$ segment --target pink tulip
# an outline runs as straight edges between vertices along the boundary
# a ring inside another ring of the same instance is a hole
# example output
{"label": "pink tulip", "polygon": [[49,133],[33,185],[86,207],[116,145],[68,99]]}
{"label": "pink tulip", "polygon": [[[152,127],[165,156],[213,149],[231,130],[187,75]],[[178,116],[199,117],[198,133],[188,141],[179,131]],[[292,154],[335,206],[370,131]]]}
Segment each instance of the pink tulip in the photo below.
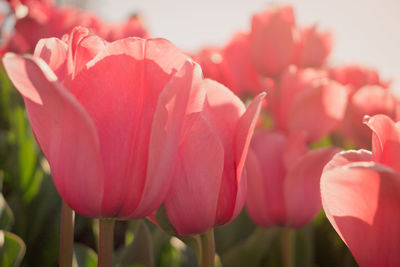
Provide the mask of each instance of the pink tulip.
{"label": "pink tulip", "polygon": [[349,101],[345,117],[343,121],[343,131],[346,137],[355,143],[358,147],[365,148],[369,148],[370,146],[371,133],[367,126],[361,122],[365,115],[372,116],[378,114],[384,114],[393,119],[399,119],[400,106],[398,101],[391,91],[379,86],[374,86],[364,86],[353,94]]}
{"label": "pink tulip", "polygon": [[330,32],[325,32],[323,33],[317,32],[316,25],[311,27],[306,27],[301,30],[301,42],[299,43],[297,59],[297,64],[302,67],[321,67],[326,61],[332,49],[332,36]]}
{"label": "pink tulip", "polygon": [[323,207],[329,220],[337,232],[349,248],[357,262],[361,266],[400,266],[400,258],[399,250],[400,244],[400,160],[400,128],[399,123],[395,123],[388,117],[384,115],[377,115],[366,119],[366,123],[373,132],[372,141],[372,153],[365,150],[343,152],[336,155],[324,169],[321,180],[321,191]]}
{"label": "pink tulip", "polygon": [[249,35],[242,32],[237,32],[232,38],[223,48],[211,47],[204,48],[198,53],[193,55],[194,60],[199,63],[202,67],[205,77],[216,80],[226,86],[236,94],[242,96],[254,95],[263,91],[263,86],[261,78],[255,69],[250,59],[249,42]]}
{"label": "pink tulip", "polygon": [[138,15],[134,15],[127,20],[119,23],[113,24],[106,23],[99,20],[97,20],[97,24],[92,27],[95,33],[108,41],[113,41],[129,37],[133,37],[148,38],[149,36],[147,30],[144,25],[140,16]]}
{"label": "pink tulip", "polygon": [[228,69],[226,86],[231,89],[234,93],[241,96],[250,95],[254,95],[263,91],[263,85],[260,77],[253,65],[250,58],[250,49],[249,34],[241,32],[237,32],[223,49],[223,57]]}
{"label": "pink tulip", "polygon": [[246,110],[243,102],[225,87],[214,81],[207,79],[203,80],[199,72],[198,75],[193,77],[195,84],[206,89],[206,97],[204,111],[193,118],[185,126],[185,135],[180,145],[171,189],[164,203],[165,209],[169,220],[177,233],[182,236],[201,233],[205,232],[215,226],[225,224],[233,220],[239,213],[243,207],[246,195],[246,174],[243,169],[249,145],[261,106],[263,94],[258,95]]}
{"label": "pink tulip", "polygon": [[325,148],[309,151],[305,144],[305,136],[301,134],[292,135],[288,137],[278,132],[270,132],[265,130],[256,133],[252,140],[246,165],[248,177],[248,190],[246,206],[248,213],[253,221],[257,224],[264,227],[269,227],[283,225],[291,227],[300,227],[310,222],[321,209],[321,201],[319,187],[321,173],[324,166],[338,150],[336,147]]}
{"label": "pink tulip", "polygon": [[303,132],[307,133],[307,141],[312,142],[317,140],[334,130],[341,122],[344,116],[347,104],[347,96],[348,92],[345,87],[331,80],[325,78],[327,73],[313,69],[298,69],[294,66],[290,66],[281,76],[280,81],[280,90],[276,96],[274,110],[274,117],[277,129],[290,133]]}
{"label": "pink tulip", "polygon": [[204,96],[204,88],[193,82],[192,75],[198,75],[198,67],[168,41],[161,39],[150,39],[128,38],[109,43],[95,35],[89,34],[89,30],[84,28],[75,28],[65,42],[56,38],[43,39],[38,43],[33,56],[20,56],[10,53],[5,55],[3,62],[8,75],[24,99],[32,129],[39,144],[50,164],[55,186],[62,197],[71,208],[88,217],[102,217],[137,218],[147,216],[159,206],[167,193],[173,172],[173,167],[178,154],[178,146],[184,135],[188,134],[184,129],[203,108]]}
{"label": "pink tulip", "polygon": [[300,35],[298,31],[295,27],[295,20],[292,7],[290,6],[279,6],[281,7],[269,8],[260,13],[254,15],[252,19],[250,38],[250,48],[251,58],[255,67],[260,74],[268,76],[276,76],[278,75],[291,64],[295,62],[296,53],[298,48],[298,44],[300,40]]}
{"label": "pink tulip", "polygon": [[386,88],[390,85],[390,82],[383,82],[378,74],[375,70],[366,68],[356,65],[350,65],[342,67],[334,68],[329,70],[329,77],[334,80],[338,82],[351,88],[351,94],[353,93],[362,87],[368,85],[377,85]]}
{"label": "pink tulip", "polygon": [[6,39],[7,43],[7,50],[19,53],[32,53],[38,41],[43,38],[55,37],[60,38],[65,34],[69,34],[74,27],[79,26],[83,26],[89,28],[98,35],[108,41],[112,41],[123,38],[130,37],[147,37],[147,32],[138,18],[132,18],[123,23],[114,25],[104,23],[91,13],[72,7],[58,7],[51,5],[48,1],[41,2],[29,1],[28,10],[27,15],[21,18],[17,18],[13,34]]}

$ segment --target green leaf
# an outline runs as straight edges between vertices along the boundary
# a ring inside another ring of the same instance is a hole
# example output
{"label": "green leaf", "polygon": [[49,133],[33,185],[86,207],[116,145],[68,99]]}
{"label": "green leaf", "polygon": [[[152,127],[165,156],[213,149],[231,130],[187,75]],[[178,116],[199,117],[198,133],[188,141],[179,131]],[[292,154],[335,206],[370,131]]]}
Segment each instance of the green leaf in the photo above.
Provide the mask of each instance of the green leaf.
{"label": "green leaf", "polygon": [[0,192],[0,229],[6,230],[10,230],[12,225],[14,221],[14,217],[13,213],[11,209],[8,205],[2,194]]}
{"label": "green leaf", "polygon": [[22,239],[16,235],[12,233],[5,231],[0,230],[0,266],[5,267],[18,267],[23,259],[26,249],[25,245]]}
{"label": "green leaf", "polygon": [[119,257],[117,266],[122,267],[139,266],[143,266],[150,267],[154,266],[153,254],[152,243],[152,237],[147,225],[141,220],[136,223],[136,230],[134,236],[134,240],[129,245],[124,248]]}
{"label": "green leaf", "polygon": [[82,244],[74,244],[74,253],[73,266],[76,267],[96,267],[97,265],[97,255],[95,251],[88,247]]}

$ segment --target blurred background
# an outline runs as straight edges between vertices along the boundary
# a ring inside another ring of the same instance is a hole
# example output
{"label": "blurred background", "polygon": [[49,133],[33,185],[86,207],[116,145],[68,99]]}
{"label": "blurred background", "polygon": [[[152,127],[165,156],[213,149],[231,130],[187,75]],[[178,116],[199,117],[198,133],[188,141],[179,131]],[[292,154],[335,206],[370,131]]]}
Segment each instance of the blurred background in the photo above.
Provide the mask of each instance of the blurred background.
{"label": "blurred background", "polygon": [[259,11],[266,6],[277,4],[291,4],[295,10],[297,22],[301,25],[307,25],[317,23],[320,29],[333,31],[334,38],[334,48],[330,57],[331,64],[359,63],[379,70],[384,79],[393,79],[393,88],[399,96],[400,92],[400,31],[399,22],[400,0],[350,0],[323,1],[315,0],[296,0],[276,1],[254,0],[204,0],[200,1],[172,0],[165,1],[153,0],[140,1],[136,0],[89,0],[80,5],[96,13],[102,18],[111,21],[121,21],[133,13],[141,13],[153,37],[165,37],[185,50],[193,51],[207,44],[213,44],[217,45],[226,42],[233,33],[240,29],[245,30],[250,28],[251,14]]}

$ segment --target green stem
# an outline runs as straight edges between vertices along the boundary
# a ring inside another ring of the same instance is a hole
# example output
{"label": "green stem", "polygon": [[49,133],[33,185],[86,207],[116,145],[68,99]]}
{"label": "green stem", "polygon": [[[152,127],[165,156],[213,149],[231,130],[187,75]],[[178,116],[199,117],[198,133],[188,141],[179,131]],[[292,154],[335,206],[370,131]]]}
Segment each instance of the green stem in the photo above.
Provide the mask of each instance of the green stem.
{"label": "green stem", "polygon": [[282,228],[280,231],[280,242],[281,248],[282,266],[285,267],[293,267],[294,265],[294,243],[295,233],[293,229],[286,228]]}
{"label": "green stem", "polygon": [[62,202],[61,218],[60,237],[59,265],[61,267],[72,267],[73,251],[74,227],[74,211],[66,204],[64,200]]}
{"label": "green stem", "polygon": [[215,247],[214,234],[214,230],[212,229],[200,235],[201,241],[201,255],[202,259],[201,260],[200,267],[214,267],[215,255]]}
{"label": "green stem", "polygon": [[98,263],[98,267],[111,267],[112,265],[112,261],[114,230],[114,226],[115,222],[114,219],[104,218],[99,220],[99,240]]}

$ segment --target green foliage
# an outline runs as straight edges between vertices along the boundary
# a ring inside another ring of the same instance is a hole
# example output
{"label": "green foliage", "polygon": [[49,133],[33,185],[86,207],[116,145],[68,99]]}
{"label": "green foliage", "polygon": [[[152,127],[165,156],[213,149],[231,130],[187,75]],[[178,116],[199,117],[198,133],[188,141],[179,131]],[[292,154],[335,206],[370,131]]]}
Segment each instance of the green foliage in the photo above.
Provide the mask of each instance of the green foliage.
{"label": "green foliage", "polygon": [[16,235],[12,233],[6,231],[0,230],[0,266],[5,267],[15,267],[19,266],[22,259],[25,253],[26,248],[24,243],[22,239]]}

